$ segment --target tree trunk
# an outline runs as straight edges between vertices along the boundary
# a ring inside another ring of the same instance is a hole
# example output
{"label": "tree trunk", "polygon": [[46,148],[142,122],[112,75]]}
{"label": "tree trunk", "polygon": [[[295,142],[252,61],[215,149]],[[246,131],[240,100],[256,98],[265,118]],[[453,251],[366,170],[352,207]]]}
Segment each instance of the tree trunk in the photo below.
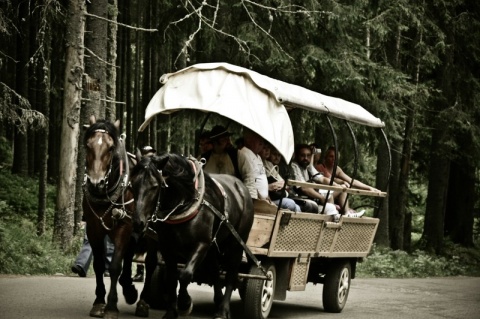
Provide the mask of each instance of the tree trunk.
{"label": "tree trunk", "polygon": [[[18,19],[20,27],[20,31],[17,37],[17,50],[18,64],[16,82],[16,91],[27,100],[28,98],[29,91],[28,86],[29,61],[30,41],[29,37],[30,31],[30,23],[31,19],[30,14],[30,1],[25,1],[18,4]],[[13,149],[13,154],[12,173],[25,176],[28,176],[28,130],[27,125],[21,124],[22,128],[16,127],[15,130]]]}
{"label": "tree trunk", "polygon": [[107,35],[107,42],[108,46],[107,51],[107,58],[108,64],[106,72],[106,92],[107,104],[106,118],[113,122],[117,119],[116,104],[116,83],[117,44],[117,30],[118,28],[116,22],[117,22],[118,10],[117,0],[109,0],[108,8],[108,19],[115,22],[108,24]]}
{"label": "tree trunk", "polygon": [[399,192],[400,164],[401,144],[401,140],[394,140],[392,144],[392,170],[390,182],[389,187],[389,229],[390,247],[393,249],[400,249],[401,245],[403,242],[403,222],[400,224],[398,224],[399,216],[399,205],[403,204],[398,202]]}
{"label": "tree trunk", "polygon": [[[46,26],[44,30],[42,41],[44,45],[40,61],[37,66],[37,73],[39,81],[38,88],[38,104],[46,118],[49,118],[50,108],[50,96],[51,88],[50,83],[51,73],[51,47],[52,49],[51,27],[50,23],[45,22]],[[47,125],[38,135],[37,133],[39,151],[37,155],[39,159],[38,168],[39,166],[39,183],[38,206],[37,229],[37,235],[43,235],[46,228],[46,216],[47,191],[48,169],[47,163],[49,146],[48,142],[49,138],[49,125]],[[42,18],[46,18],[43,14]]]}
{"label": "tree trunk", "polygon": [[[391,172],[391,160],[387,144],[381,140],[377,152],[377,160],[376,183],[376,188],[380,189],[383,191],[389,192],[389,180]],[[389,213],[390,192],[388,197],[378,199],[378,207],[374,213],[374,217],[379,218],[380,221],[375,238],[375,243],[381,246],[388,247],[390,246],[389,229]]]}
{"label": "tree trunk", "polygon": [[[106,80],[107,58],[107,22],[96,17],[89,16],[86,20],[85,45],[87,49],[85,64],[85,80],[83,94],[83,99],[80,120],[81,125],[89,123],[89,119],[91,115],[95,115],[99,119],[106,119]],[[83,178],[78,178],[76,183],[75,206],[75,232],[77,232],[81,222],[83,213],[82,209],[83,191],[82,186]],[[83,129],[79,133],[78,143],[77,172],[77,177],[83,177],[85,173],[85,151],[83,143]],[[87,7],[88,13],[107,19],[108,4],[108,0],[92,1]]]}
{"label": "tree trunk", "polygon": [[[134,38],[130,29],[125,29],[125,57],[124,68],[126,72],[125,79],[123,84],[124,88],[125,95],[126,128],[126,132],[127,136],[134,136],[135,128],[133,125],[134,114],[133,99],[134,90],[131,88],[135,88],[133,75],[134,71],[132,60],[133,62],[133,57],[131,44],[134,43]],[[132,15],[132,11],[130,7],[132,5],[132,1],[126,4],[122,2],[125,7],[125,23],[130,25]],[[128,139],[126,145],[128,149],[132,149],[137,145],[134,145],[134,141],[132,139]]]}
{"label": "tree trunk", "polygon": [[445,236],[447,236],[454,242],[470,248],[473,246],[473,213],[475,201],[475,168],[470,165],[467,160],[463,158],[456,162],[452,162],[450,166],[450,176],[448,188],[448,193],[445,218]]}
{"label": "tree trunk", "polygon": [[444,232],[444,215],[445,211],[448,185],[450,161],[446,157],[440,150],[445,132],[442,125],[438,124],[438,128],[434,129],[432,136],[431,149],[430,153],[431,155],[429,167],[430,168],[428,182],[429,180],[424,227],[422,238],[426,250],[431,252],[440,253],[443,246]]}
{"label": "tree trunk", "polygon": [[[87,120],[92,115],[96,115],[97,119],[99,118],[106,119],[106,95],[106,80],[107,58],[107,48],[108,44],[107,35],[107,22],[96,17],[88,16],[86,22],[85,45],[87,52],[85,62],[85,82],[83,95],[85,112],[82,116],[83,120]],[[108,4],[108,0],[93,1],[87,7],[88,13],[102,18],[107,19]]]}
{"label": "tree trunk", "polygon": [[[144,117],[144,109],[140,108],[141,98],[141,87],[142,83],[141,74],[142,74],[141,69],[142,63],[141,58],[142,54],[142,36],[139,32],[135,32],[134,42],[135,44],[135,52],[134,63],[132,63],[132,72],[134,75],[133,95],[132,114],[132,118],[133,130],[139,127],[139,125],[143,122],[142,120]],[[142,21],[141,16],[141,10],[137,8],[136,23],[137,25],[141,25]]]}
{"label": "tree trunk", "polygon": [[73,219],[76,185],[76,176],[80,114],[81,105],[82,79],[84,71],[83,57],[84,51],[84,30],[85,20],[84,16],[85,4],[84,0],[69,0],[67,13],[66,54],[62,124],[59,169],[59,177],[57,193],[57,203],[53,239],[64,251],[71,246],[73,235],[74,217]]}

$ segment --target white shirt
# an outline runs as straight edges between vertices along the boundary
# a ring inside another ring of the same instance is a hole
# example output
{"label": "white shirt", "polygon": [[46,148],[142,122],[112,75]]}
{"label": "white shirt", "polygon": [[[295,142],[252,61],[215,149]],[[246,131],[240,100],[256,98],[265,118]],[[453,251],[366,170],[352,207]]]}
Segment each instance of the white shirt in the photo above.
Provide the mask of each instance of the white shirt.
{"label": "white shirt", "polygon": [[[315,182],[322,185],[321,178],[323,174],[317,171],[314,167],[310,165],[305,168],[301,167],[295,160],[291,164],[293,179],[304,182],[308,182],[311,181]],[[328,190],[318,189],[317,191],[324,196],[326,196]]]}
{"label": "white shirt", "polygon": [[242,178],[243,182],[249,191],[252,198],[255,199],[264,199],[268,198],[268,182],[263,163],[260,157],[252,152],[251,150],[244,146],[242,149],[238,151],[238,163],[240,174]]}

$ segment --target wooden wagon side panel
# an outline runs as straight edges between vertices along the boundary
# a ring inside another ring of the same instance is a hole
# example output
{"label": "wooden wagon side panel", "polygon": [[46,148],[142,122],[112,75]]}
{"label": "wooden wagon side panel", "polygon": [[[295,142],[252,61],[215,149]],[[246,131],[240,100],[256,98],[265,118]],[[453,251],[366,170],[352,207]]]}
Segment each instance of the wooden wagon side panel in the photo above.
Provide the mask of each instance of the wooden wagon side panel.
{"label": "wooden wagon side panel", "polygon": [[272,257],[292,257],[314,255],[321,237],[324,223],[332,217],[329,216],[303,213],[282,212],[277,217],[269,249],[268,255]]}
{"label": "wooden wagon side panel", "polygon": [[336,237],[332,244],[330,251],[324,256],[333,257],[366,257],[370,251],[378,226],[379,219],[375,218],[364,217],[360,218],[342,217],[336,232]]}
{"label": "wooden wagon side panel", "polygon": [[288,211],[279,211],[276,216],[262,216],[257,214],[248,244],[250,246],[262,248],[262,255],[268,250],[268,256],[275,257],[366,257],[370,250],[378,225],[379,219],[366,217],[358,218],[341,217],[340,222],[332,222],[331,216],[302,213],[295,213]]}

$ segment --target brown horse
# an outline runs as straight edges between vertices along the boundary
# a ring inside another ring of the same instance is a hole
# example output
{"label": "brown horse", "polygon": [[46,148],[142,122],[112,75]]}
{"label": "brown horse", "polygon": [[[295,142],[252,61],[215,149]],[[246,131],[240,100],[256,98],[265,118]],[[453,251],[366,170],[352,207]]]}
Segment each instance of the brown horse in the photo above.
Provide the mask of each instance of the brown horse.
{"label": "brown horse", "polygon": [[[131,182],[135,200],[135,209],[133,221],[136,232],[144,233],[149,226],[156,231],[158,238],[154,248],[159,250],[165,263],[165,278],[164,283],[166,313],[163,318],[172,319],[182,315],[188,315],[192,307],[192,302],[187,290],[189,283],[193,281],[213,285],[216,310],[214,318],[230,318],[230,299],[236,283],[243,250],[242,241],[246,243],[253,221],[253,202],[248,191],[242,182],[233,176],[204,174],[200,163],[193,158],[188,158],[174,154],[163,154],[152,157],[143,157],[132,171]],[[224,283],[220,278],[220,268],[226,271]],[[184,263],[185,267],[178,272],[176,268],[178,263]],[[149,292],[144,290],[141,297],[144,298]],[[180,286],[177,299],[177,280]],[[225,283],[225,293],[221,292]]]}
{"label": "brown horse", "polygon": [[[91,317],[118,318],[117,298],[117,281],[123,288],[123,293],[128,304],[134,304],[139,294],[132,282],[132,261],[135,251],[135,241],[132,237],[132,224],[130,216],[134,209],[132,192],[127,189],[129,169],[133,167],[133,163],[127,155],[123,141],[119,137],[119,120],[114,123],[103,120],[96,121],[93,115],[90,119],[90,125],[85,125],[84,145],[86,149],[86,161],[85,176],[83,185],[84,195],[82,204],[87,234],[93,253],[93,266],[96,278],[96,298],[90,313]],[[105,270],[105,255],[104,242],[105,236],[109,236],[114,244],[115,248],[109,271],[111,279],[110,290],[106,304],[105,299],[106,291],[103,277]]]}

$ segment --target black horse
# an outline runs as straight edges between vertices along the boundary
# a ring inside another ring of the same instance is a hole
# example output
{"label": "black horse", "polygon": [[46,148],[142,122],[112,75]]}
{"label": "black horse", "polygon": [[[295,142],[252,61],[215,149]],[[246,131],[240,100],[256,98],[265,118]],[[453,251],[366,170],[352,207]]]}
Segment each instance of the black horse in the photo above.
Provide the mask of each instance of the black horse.
{"label": "black horse", "polygon": [[[103,120],[96,121],[93,115],[90,119],[90,125],[85,125],[84,145],[86,149],[86,163],[84,183],[83,211],[88,239],[92,248],[93,256],[93,266],[96,278],[96,298],[90,313],[91,317],[118,318],[117,298],[117,282],[120,282],[127,303],[132,304],[137,300],[138,293],[132,282],[132,261],[135,251],[135,241],[132,237],[133,228],[130,215],[132,215],[134,207],[132,193],[127,187],[129,169],[133,167],[134,162],[128,157],[123,144],[119,138],[119,121],[113,123]],[[104,242],[105,236],[109,236],[114,244],[115,248],[109,271],[111,279],[110,289],[107,303],[105,303],[106,290],[103,277],[105,270],[105,253]]]}
{"label": "black horse", "polygon": [[[200,163],[193,158],[187,158],[179,155],[166,153],[158,156],[142,158],[132,171],[131,181],[135,200],[135,211],[133,220],[135,231],[144,233],[148,226],[156,231],[158,238],[156,245],[165,263],[165,304],[167,312],[163,318],[176,318],[180,315],[188,315],[192,308],[192,301],[186,289],[191,281],[213,285],[216,310],[214,318],[230,318],[230,298],[236,284],[243,251],[241,241],[246,242],[253,222],[253,203],[248,191],[241,181],[234,177],[226,175],[212,175],[204,174]],[[220,278],[220,270],[225,270],[225,294],[222,293],[223,283]],[[176,293],[177,279],[180,284],[178,299]],[[186,264],[183,268],[177,270],[177,264]]]}

